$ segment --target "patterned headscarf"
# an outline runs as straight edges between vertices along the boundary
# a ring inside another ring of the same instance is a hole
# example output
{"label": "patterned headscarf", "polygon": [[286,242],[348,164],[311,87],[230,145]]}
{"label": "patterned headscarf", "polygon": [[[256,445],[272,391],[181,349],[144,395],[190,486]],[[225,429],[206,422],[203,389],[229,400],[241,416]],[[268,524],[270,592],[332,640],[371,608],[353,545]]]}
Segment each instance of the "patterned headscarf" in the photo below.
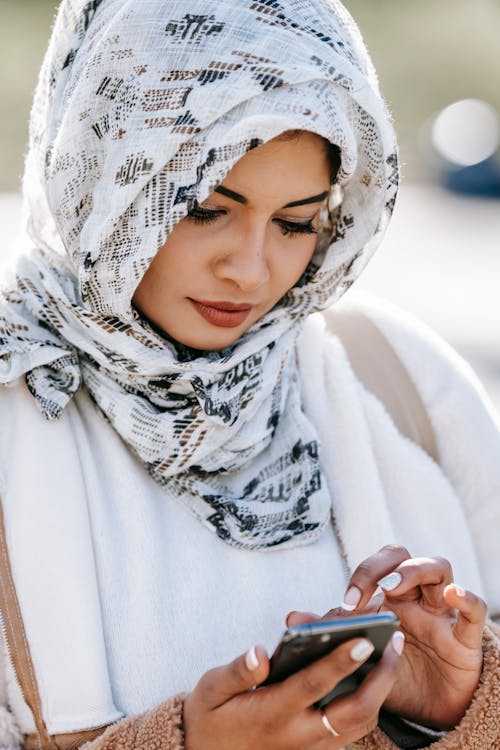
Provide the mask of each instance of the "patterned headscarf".
{"label": "patterned headscarf", "polygon": [[[187,505],[203,523],[230,544],[253,549],[307,543],[318,537],[330,518],[331,502],[321,474],[316,431],[301,409],[299,377],[294,363],[294,346],[306,317],[336,300],[360,273],[379,241],[393,207],[397,185],[397,160],[394,133],[360,34],[346,10],[337,0],[112,0],[62,0],[34,100],[24,191],[32,250],[18,259],[15,281],[0,295],[0,384],[22,376],[45,417],[56,420],[82,383],[100,410],[156,480]],[[202,203],[247,151],[291,128],[313,131],[340,147],[341,165],[313,258],[302,279],[228,350],[192,356],[156,331],[131,306],[132,295],[154,255],[195,202]]]}

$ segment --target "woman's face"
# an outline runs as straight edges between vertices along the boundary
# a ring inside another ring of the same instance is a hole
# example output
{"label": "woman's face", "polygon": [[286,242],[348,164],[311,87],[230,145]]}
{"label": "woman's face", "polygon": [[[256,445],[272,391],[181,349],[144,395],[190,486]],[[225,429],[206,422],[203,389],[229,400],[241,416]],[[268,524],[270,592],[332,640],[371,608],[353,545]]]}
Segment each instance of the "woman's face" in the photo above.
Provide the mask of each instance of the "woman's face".
{"label": "woman's face", "polygon": [[302,275],[314,253],[320,208],[330,188],[330,171],[325,142],[315,134],[304,132],[290,140],[275,139],[251,151],[239,160],[219,187],[198,207],[178,223],[155,257],[135,292],[133,302],[140,312],[154,324],[180,343],[196,349],[214,351],[228,347],[277,303]]}

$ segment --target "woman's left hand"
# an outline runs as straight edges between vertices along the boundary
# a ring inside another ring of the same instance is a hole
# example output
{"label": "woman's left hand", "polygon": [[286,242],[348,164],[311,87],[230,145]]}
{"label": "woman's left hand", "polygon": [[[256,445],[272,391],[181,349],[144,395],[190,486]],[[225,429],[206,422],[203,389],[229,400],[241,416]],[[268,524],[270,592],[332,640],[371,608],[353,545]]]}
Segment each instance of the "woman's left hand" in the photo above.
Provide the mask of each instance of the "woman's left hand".
{"label": "woman's left hand", "polygon": [[[387,710],[425,725],[446,729],[456,726],[469,706],[479,681],[482,668],[482,638],[487,606],[478,596],[454,584],[451,566],[448,561],[441,558],[412,558],[403,547],[387,546],[360,564],[350,579],[345,598],[351,609],[360,612],[374,608],[374,601],[377,610],[392,610],[398,617],[405,636],[405,648],[400,662],[397,680],[384,705]],[[288,625],[297,624],[313,617],[298,612],[288,616]],[[383,591],[384,597],[370,601],[379,584]],[[325,619],[339,614],[339,609],[326,614]]]}

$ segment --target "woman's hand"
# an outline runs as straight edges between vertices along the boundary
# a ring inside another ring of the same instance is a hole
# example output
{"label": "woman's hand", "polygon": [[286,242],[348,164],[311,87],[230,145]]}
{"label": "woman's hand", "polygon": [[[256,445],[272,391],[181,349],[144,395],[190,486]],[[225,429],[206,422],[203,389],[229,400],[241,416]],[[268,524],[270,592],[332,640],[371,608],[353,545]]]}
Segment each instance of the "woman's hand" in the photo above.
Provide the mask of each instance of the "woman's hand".
{"label": "woman's hand", "polygon": [[376,726],[378,713],[383,702],[391,690],[395,679],[402,646],[402,638],[389,642],[382,658],[355,693],[340,698],[326,708],[325,714],[338,735],[332,734],[322,719],[322,712],[310,707],[325,695],[343,678],[359,667],[368,657],[372,649],[367,649],[368,641],[359,638],[348,641],[326,656],[296,673],[282,682],[256,689],[267,677],[269,670],[269,661],[263,647],[257,647],[228,665],[214,669],[206,673],[186,700],[184,710],[184,727],[187,750],[265,750],[337,750],[367,734]]}
{"label": "woman's hand", "polygon": [[[406,640],[405,651],[398,667],[398,677],[384,704],[385,709],[427,725],[447,729],[456,726],[469,706],[480,677],[482,666],[482,636],[486,614],[486,605],[479,597],[453,584],[452,570],[449,562],[441,558],[411,558],[407,550],[401,547],[387,546],[366,560],[356,569],[349,582],[345,598],[344,609],[361,611],[367,608],[392,611],[399,617]],[[288,617],[289,625],[303,622],[306,616],[295,613]],[[384,596],[370,600],[379,584]]]}

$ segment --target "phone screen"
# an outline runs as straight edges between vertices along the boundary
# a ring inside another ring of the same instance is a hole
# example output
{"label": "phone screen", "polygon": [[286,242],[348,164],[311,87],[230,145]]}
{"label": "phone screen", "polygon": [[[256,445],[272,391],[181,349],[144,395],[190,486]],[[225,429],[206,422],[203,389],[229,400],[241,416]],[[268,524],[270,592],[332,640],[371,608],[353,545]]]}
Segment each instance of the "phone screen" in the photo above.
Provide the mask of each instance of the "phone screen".
{"label": "phone screen", "polygon": [[373,643],[375,649],[371,656],[351,675],[345,678],[326,696],[315,705],[319,708],[323,707],[337,696],[354,691],[363,678],[374,664],[379,660],[387,643],[399,625],[396,615],[390,612],[384,612],[371,615],[363,615],[337,618],[332,620],[309,623],[288,628],[270,660],[270,674],[264,685],[280,681],[327,654],[343,642],[352,638],[365,637]]}

